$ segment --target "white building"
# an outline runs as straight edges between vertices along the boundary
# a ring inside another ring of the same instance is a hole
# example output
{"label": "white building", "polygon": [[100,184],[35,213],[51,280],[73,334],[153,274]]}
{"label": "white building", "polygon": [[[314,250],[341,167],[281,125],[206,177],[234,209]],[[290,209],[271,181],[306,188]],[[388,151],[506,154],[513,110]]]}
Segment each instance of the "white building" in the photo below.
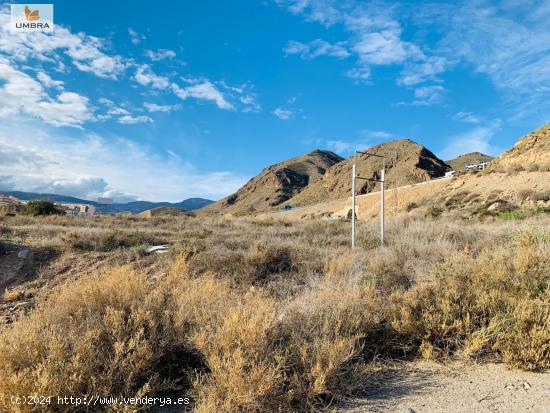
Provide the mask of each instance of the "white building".
{"label": "white building", "polygon": [[469,164],[465,166],[465,169],[469,171],[476,170],[482,170],[486,168],[490,165],[490,162],[488,161],[480,161],[482,162]]}
{"label": "white building", "polygon": [[65,212],[66,215],[75,216],[88,216],[96,214],[96,209],[94,205],[82,204],[76,204],[58,203],[57,205],[61,206]]}

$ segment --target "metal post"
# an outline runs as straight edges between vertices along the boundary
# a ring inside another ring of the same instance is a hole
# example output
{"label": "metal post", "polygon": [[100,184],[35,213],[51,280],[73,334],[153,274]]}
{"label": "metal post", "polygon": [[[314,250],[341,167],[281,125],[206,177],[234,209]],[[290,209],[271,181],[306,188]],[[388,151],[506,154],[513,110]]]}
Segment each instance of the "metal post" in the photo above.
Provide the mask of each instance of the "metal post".
{"label": "metal post", "polygon": [[381,244],[383,247],[384,243],[384,229],[385,221],[384,210],[385,210],[384,206],[385,176],[385,164],[384,167],[381,171]]}
{"label": "metal post", "polygon": [[354,162],[352,168],[352,214],[351,218],[352,222],[352,248],[355,248],[355,192],[356,170],[356,153],[355,156]]}

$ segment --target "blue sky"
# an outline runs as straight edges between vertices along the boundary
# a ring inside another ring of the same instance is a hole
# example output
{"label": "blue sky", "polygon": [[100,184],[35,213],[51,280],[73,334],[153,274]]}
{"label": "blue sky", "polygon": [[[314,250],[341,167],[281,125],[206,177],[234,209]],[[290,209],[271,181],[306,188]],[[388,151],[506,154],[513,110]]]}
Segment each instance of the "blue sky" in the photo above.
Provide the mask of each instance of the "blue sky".
{"label": "blue sky", "polygon": [[267,165],[317,149],[330,149],[346,157],[355,149],[406,136],[426,146],[444,159],[475,150],[495,155],[512,145],[518,137],[550,121],[550,1],[378,2],[315,0],[238,1],[160,2],[54,1],[55,29],[53,33],[12,33],[9,29],[9,2],[0,5],[0,189],[54,192],[90,198],[109,195],[120,201],[137,199],[176,201],[193,196],[218,199],[232,192]]}

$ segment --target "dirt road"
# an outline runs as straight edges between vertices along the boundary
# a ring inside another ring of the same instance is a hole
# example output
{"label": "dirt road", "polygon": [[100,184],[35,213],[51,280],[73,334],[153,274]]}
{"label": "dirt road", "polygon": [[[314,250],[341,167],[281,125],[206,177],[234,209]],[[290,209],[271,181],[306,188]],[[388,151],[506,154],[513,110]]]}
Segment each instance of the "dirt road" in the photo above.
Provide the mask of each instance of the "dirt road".
{"label": "dirt road", "polygon": [[343,413],[405,413],[410,409],[417,413],[449,413],[480,412],[518,413],[522,412],[539,413],[550,413],[550,373],[532,373],[508,368],[501,364],[468,365],[453,363],[446,365],[424,362],[401,363],[382,374],[377,384],[371,386],[364,396],[355,400],[336,411]]}

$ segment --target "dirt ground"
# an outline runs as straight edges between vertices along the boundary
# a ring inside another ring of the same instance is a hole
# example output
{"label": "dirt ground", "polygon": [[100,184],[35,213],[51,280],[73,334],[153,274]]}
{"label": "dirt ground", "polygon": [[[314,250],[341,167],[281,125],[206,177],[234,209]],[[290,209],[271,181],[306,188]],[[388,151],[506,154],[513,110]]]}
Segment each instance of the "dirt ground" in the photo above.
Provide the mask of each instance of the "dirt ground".
{"label": "dirt ground", "polygon": [[515,369],[510,369],[501,364],[489,364],[477,365],[473,364],[451,363],[444,365],[424,361],[400,363],[383,373],[379,379],[364,395],[337,409],[341,413],[411,413],[411,408],[414,413],[434,413],[443,412],[447,413],[482,412],[517,413],[521,412],[546,413],[550,411],[550,372],[542,373],[525,372]]}

